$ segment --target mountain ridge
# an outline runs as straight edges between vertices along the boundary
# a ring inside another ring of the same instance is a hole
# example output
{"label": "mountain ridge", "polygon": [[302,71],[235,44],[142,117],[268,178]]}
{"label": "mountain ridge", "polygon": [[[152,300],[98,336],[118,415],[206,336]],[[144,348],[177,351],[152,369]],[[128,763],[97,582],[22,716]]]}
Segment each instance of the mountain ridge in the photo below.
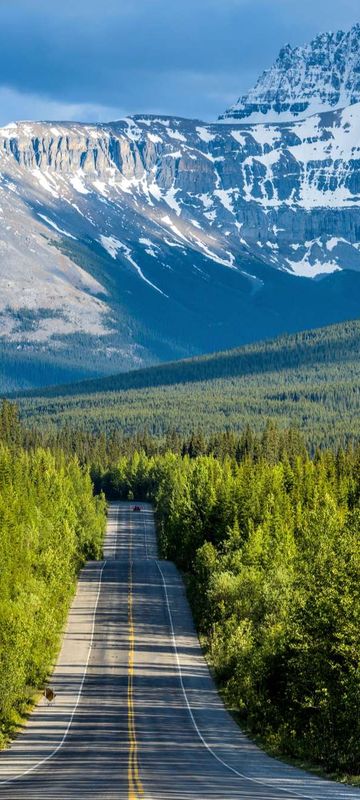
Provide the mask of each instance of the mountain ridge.
{"label": "mountain ridge", "polygon": [[360,102],[288,122],[205,123],[178,117],[139,115],[110,123],[11,123],[0,130],[0,219],[2,226],[0,246],[0,387],[3,391],[72,378],[78,369],[79,376],[88,377],[226,348],[292,331],[360,316]]}
{"label": "mountain ridge", "polygon": [[289,43],[282,47],[279,54],[272,67],[264,71],[252,89],[246,93],[219,118],[224,121],[273,122],[292,121],[323,111],[340,109],[360,101],[360,24],[358,23],[346,31],[329,32],[321,33],[314,37],[311,42],[302,46],[292,47]]}

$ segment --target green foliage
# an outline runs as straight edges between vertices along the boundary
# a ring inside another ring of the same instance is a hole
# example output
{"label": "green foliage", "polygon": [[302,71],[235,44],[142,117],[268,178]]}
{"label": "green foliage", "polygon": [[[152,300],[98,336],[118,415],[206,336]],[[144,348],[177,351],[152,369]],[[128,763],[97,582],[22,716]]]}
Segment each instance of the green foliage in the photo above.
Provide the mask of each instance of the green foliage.
{"label": "green foliage", "polygon": [[340,458],[326,452],[312,461],[306,456],[296,456],[291,467],[287,455],[275,464],[271,447],[267,458],[255,462],[249,458],[239,464],[227,461],[221,464],[209,456],[179,464],[172,475],[167,472],[157,491],[157,510],[163,535],[164,555],[171,557],[190,574],[190,595],[198,624],[207,641],[209,655],[229,701],[238,711],[247,725],[278,752],[315,761],[327,769],[357,774],[360,766],[360,560],[359,451],[343,453]]}
{"label": "green foliage", "polygon": [[360,322],[349,322],[320,329],[194,359],[172,363],[60,388],[56,387],[19,400],[22,416],[29,426],[35,424],[49,430],[75,426],[87,432],[98,434],[132,436],[144,433],[159,438],[194,435],[194,455],[203,445],[195,439],[199,430],[208,438],[224,431],[243,432],[248,427],[257,431],[263,430],[265,419],[276,421],[284,428],[294,427],[301,430],[309,447],[346,445],[350,440],[359,440],[360,384],[359,350]]}
{"label": "green foliage", "polygon": [[[16,410],[11,410],[8,404],[4,404],[0,409],[0,710],[0,743],[4,743],[9,733],[36,690],[43,685],[57,652],[60,636],[74,590],[78,571],[88,558],[98,559],[101,555],[105,521],[105,503],[103,497],[94,498],[89,471],[81,468],[76,458],[72,458],[40,448],[27,452],[16,443]],[[15,425],[9,428],[11,418]]]}
{"label": "green foliage", "polygon": [[0,405],[0,440],[1,442],[10,446],[18,446],[22,439],[23,433],[20,422],[18,406],[5,400]]}
{"label": "green foliage", "polygon": [[[0,635],[0,712],[7,725],[13,709],[21,708],[29,687],[40,684],[50,663],[44,655],[53,652],[61,625],[57,609],[66,610],[81,560],[99,555],[104,507],[93,505],[90,476],[98,493],[105,492],[108,497],[150,499],[155,505],[161,556],[174,560],[185,573],[196,623],[205,641],[209,657],[230,705],[236,709],[245,725],[274,752],[316,762],[329,772],[360,774],[360,445],[356,410],[360,388],[354,347],[357,333],[351,325],[345,330],[349,357],[345,361],[343,345],[336,346],[336,332],[308,336],[315,348],[306,367],[266,373],[266,380],[258,373],[220,382],[214,399],[214,380],[167,387],[167,401],[147,407],[140,413],[164,415],[154,438],[140,426],[134,438],[128,435],[140,394],[125,391],[119,418],[119,396],[114,394],[111,426],[106,415],[106,403],[90,413],[87,396],[40,401],[26,407],[29,420],[41,408],[55,420],[66,419],[66,425],[20,430],[16,411],[6,402],[0,413],[0,433],[6,443],[0,456],[0,551],[4,582],[0,612],[4,633]],[[280,405],[285,403],[280,381],[297,386],[295,404],[304,411],[302,395],[312,393],[315,377],[318,387],[302,418],[304,434],[295,427],[280,429],[274,420],[255,416],[267,407],[264,398],[280,392]],[[244,405],[239,420],[240,432],[212,428],[215,398]],[[167,430],[164,421],[171,406],[180,416],[179,426]],[[330,450],[315,447],[318,442],[342,445]],[[204,432],[197,423],[206,404]],[[43,641],[49,629],[54,631],[54,639]],[[46,612],[54,627],[42,624]],[[196,411],[196,398],[202,396],[203,405]],[[328,427],[330,408],[335,425]],[[31,624],[24,614],[31,607]],[[83,430],[73,428],[81,420]],[[60,563],[52,563],[55,551]]]}
{"label": "green foliage", "polygon": [[318,453],[312,460],[304,451],[303,446],[291,430],[286,436],[269,424],[260,438],[248,429],[242,443],[242,458],[201,455],[195,458],[170,452],[160,455],[130,454],[102,476],[103,488],[110,486],[112,496],[145,496],[155,501],[161,556],[174,560],[187,575],[189,595],[197,625],[206,642],[208,654],[230,705],[237,710],[246,726],[274,752],[318,763],[326,770],[358,775],[360,760],[360,448]]}

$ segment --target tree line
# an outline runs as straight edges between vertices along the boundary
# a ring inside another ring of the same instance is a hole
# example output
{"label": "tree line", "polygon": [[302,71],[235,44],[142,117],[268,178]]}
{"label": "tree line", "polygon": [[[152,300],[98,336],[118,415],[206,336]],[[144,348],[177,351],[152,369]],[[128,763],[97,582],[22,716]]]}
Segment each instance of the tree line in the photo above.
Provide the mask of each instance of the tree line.
{"label": "tree line", "polygon": [[4,744],[25,713],[37,690],[43,686],[51,669],[58,650],[61,634],[75,588],[77,575],[87,559],[101,558],[105,519],[105,501],[102,496],[94,497],[93,487],[88,468],[81,467],[77,458],[39,447],[25,450],[21,442],[23,434],[19,425],[16,410],[9,404],[3,404],[0,410],[0,745]]}
{"label": "tree line", "polygon": [[246,453],[240,461],[232,457],[218,458],[213,454],[194,457],[171,452],[149,456],[142,452],[122,457],[116,465],[102,475],[101,484],[111,497],[149,497],[155,504],[161,556],[175,561],[184,574],[196,622],[210,661],[230,707],[236,711],[243,726],[261,739],[272,753],[314,761],[328,772],[351,775],[360,774],[360,450],[318,451],[313,458],[291,447],[271,450],[271,430],[266,455]]}
{"label": "tree line", "polygon": [[247,425],[260,433],[267,418],[285,429],[294,426],[300,428],[309,447],[314,451],[318,446],[335,448],[359,440],[360,378],[358,353],[359,349],[360,322],[354,321],[245,346],[236,350],[176,362],[68,386],[35,392],[33,397],[19,398],[22,415],[27,425],[51,430],[74,426],[87,432],[108,437],[115,433],[130,437],[145,433],[153,438],[165,439],[169,431],[176,431],[182,438],[201,428],[206,437],[227,431],[241,434]]}
{"label": "tree line", "polygon": [[[17,409],[6,401],[0,409],[0,439],[4,456],[0,464],[1,527],[3,572],[5,605],[2,614],[9,631],[7,643],[1,644],[0,693],[3,721],[25,702],[29,686],[39,685],[49,665],[60,626],[54,608],[66,609],[78,569],[84,558],[96,556],[100,551],[104,517],[102,491],[111,499],[148,499],[154,502],[161,556],[175,561],[184,574],[198,630],[225,697],[246,729],[259,736],[271,752],[316,762],[326,770],[344,775],[360,774],[360,446],[352,442],[343,448],[307,450],[302,434],[295,428],[283,430],[270,420],[259,433],[247,425],[242,432],[227,431],[206,436],[200,429],[185,437],[173,429],[161,440],[140,432],[134,439],[118,432],[99,436],[67,427],[61,431],[28,431],[20,425]],[[40,599],[49,591],[48,612],[55,621],[52,645],[42,639],[44,606]],[[18,618],[23,621],[27,596],[35,606],[30,629],[11,627]],[[26,668],[15,656],[25,642]],[[92,485],[101,500],[92,499]],[[12,615],[12,602],[19,603]],[[55,552],[62,557],[53,563]]]}

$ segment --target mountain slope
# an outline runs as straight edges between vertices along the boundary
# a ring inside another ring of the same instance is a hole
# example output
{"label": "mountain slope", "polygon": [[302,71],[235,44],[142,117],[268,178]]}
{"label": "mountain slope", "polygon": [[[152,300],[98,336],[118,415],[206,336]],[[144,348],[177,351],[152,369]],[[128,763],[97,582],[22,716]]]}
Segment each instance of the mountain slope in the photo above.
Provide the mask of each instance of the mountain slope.
{"label": "mountain slope", "polygon": [[282,425],[294,424],[303,429],[309,442],[314,445],[345,442],[351,437],[359,439],[360,385],[359,353],[360,349],[360,321],[355,321],[297,334],[191,360],[175,362],[129,373],[62,387],[54,387],[19,399],[22,413],[28,424],[51,426],[75,425],[94,432],[119,430],[126,434],[147,431],[156,435],[164,435],[170,428],[186,434],[201,427],[206,433],[243,429],[248,422],[256,429],[262,429],[267,418],[279,419]]}
{"label": "mountain slope", "polygon": [[342,108],[360,102],[360,24],[356,24],[348,31],[329,32],[317,35],[308,45],[293,48],[288,44],[282,48],[273,66],[262,74],[254,87],[225,112],[221,119],[252,122],[286,122],[320,112]]}
{"label": "mountain slope", "polygon": [[[106,125],[54,124],[48,123],[11,125],[0,132],[0,203],[2,222],[0,276],[1,390],[67,380],[74,376],[85,377],[228,347],[281,333],[360,316],[358,220],[359,161],[358,154],[359,105],[345,111],[315,117],[303,123],[275,126],[203,125],[196,121],[148,117],[130,119]],[[325,276],[319,283],[302,278]]]}
{"label": "mountain slope", "polygon": [[[359,57],[360,25],[346,34],[322,35],[305,48],[285,49],[275,67],[263,76],[235,120],[206,125],[200,121],[153,116],[128,118],[108,124],[52,123],[13,123],[0,130],[0,392],[100,375],[232,347],[240,344],[360,316],[360,120]],[[251,122],[256,95],[262,124]],[[323,112],[299,119],[317,108]]]}

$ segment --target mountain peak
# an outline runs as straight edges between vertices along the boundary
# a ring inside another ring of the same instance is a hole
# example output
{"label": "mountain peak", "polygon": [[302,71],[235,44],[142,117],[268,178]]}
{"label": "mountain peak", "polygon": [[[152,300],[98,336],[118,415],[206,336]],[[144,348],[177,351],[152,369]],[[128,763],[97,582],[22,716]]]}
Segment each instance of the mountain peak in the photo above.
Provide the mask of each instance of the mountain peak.
{"label": "mountain peak", "polygon": [[279,59],[281,60],[287,57],[291,54],[293,53],[293,48],[290,43],[286,43],[281,49],[279,55]]}
{"label": "mountain peak", "polygon": [[305,117],[318,112],[339,109],[360,101],[360,24],[356,23],[349,31],[328,32],[320,33],[309,43],[304,46],[294,47],[288,44],[281,48],[279,55],[271,68],[264,71],[253,88],[243,96],[220,117],[221,121],[266,122],[286,122]]}

